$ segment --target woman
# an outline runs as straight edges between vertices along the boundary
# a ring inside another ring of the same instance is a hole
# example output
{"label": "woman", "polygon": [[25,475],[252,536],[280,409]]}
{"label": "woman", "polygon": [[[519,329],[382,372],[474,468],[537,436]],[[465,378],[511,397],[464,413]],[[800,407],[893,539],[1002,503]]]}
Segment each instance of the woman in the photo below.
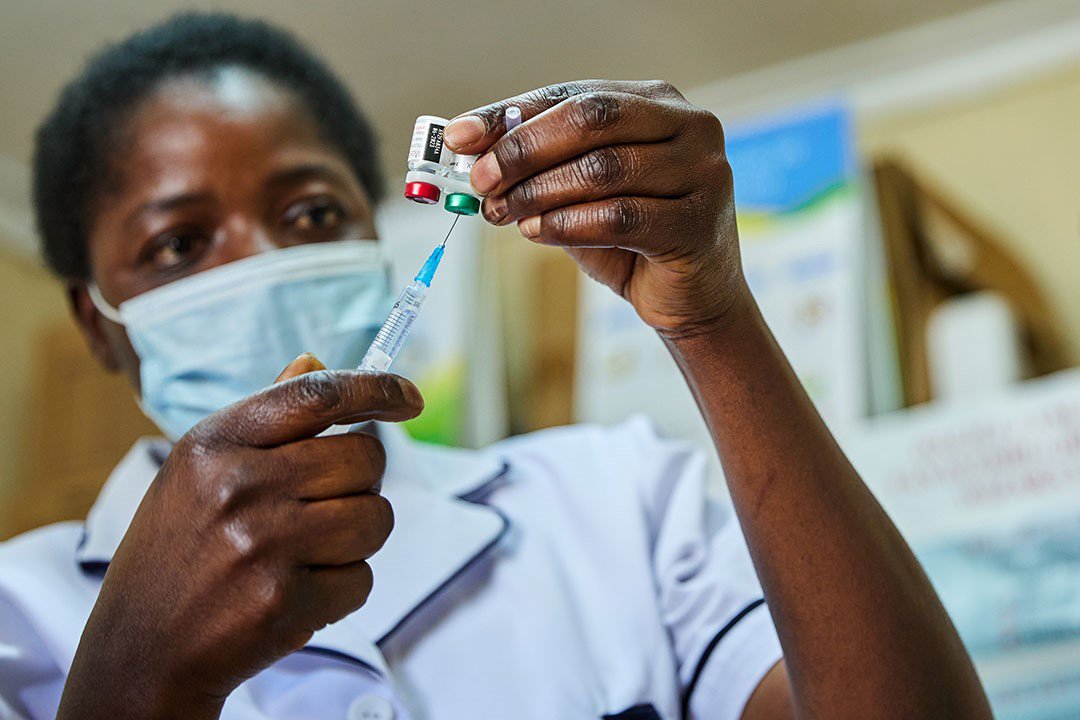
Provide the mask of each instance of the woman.
{"label": "woman", "polygon": [[[265,25],[221,15],[180,16],[105,50],[69,85],[37,137],[35,198],[46,258],[67,283],[74,316],[104,367],[126,373],[144,408],[171,441],[141,441],[111,476],[85,524],[58,524],[12,540],[0,548],[0,693],[8,717],[361,718],[899,718],[990,717],[985,697],[961,642],[914,557],[825,429],[763,322],[741,273],[728,165],[719,122],[664,83],[590,81],[552,86],[471,111],[445,129],[451,149],[483,156],[471,174],[489,222],[516,225],[531,241],[564,247],[588,275],[622,295],[663,338],[690,383],[723,462],[738,522],[704,502],[702,458],[635,422],[614,429],[568,428],[515,439],[480,452],[428,448],[405,439],[391,423],[418,415],[423,403],[415,386],[396,376],[327,369],[312,355],[302,355],[273,377],[300,350],[312,350],[331,368],[352,367],[385,309],[385,275],[374,251],[372,214],[380,186],[369,127],[333,74],[288,36]],[[333,424],[382,421],[375,431],[320,435]],[[505,135],[501,112],[512,104],[523,109],[524,124]]]}

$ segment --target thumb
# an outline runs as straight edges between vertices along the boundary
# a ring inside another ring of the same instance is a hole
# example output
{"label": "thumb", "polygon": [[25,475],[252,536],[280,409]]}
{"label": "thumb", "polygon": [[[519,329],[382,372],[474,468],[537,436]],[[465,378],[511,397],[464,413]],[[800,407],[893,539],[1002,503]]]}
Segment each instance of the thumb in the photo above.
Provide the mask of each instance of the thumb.
{"label": "thumb", "polygon": [[287,365],[275,380],[273,384],[276,384],[307,373],[326,369],[325,365],[313,354],[306,352],[303,353]]}

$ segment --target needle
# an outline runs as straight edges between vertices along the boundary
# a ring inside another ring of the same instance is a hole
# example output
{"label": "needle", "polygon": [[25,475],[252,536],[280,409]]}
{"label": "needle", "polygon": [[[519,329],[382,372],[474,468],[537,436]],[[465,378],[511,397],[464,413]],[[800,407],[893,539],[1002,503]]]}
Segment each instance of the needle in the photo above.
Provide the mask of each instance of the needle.
{"label": "needle", "polygon": [[457,223],[461,216],[455,213],[455,217],[450,228],[447,233],[446,236],[440,245],[441,247],[445,247],[446,243],[454,229]]}

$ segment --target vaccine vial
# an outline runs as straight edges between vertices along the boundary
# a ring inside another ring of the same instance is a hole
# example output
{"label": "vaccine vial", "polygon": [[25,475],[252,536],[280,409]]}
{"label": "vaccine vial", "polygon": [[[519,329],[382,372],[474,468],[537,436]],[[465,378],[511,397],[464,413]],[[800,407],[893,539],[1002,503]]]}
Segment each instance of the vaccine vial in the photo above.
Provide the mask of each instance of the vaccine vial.
{"label": "vaccine vial", "polygon": [[[435,116],[423,115],[416,119],[407,160],[409,172],[404,194],[407,199],[424,204],[433,204],[439,201],[441,194],[439,186],[435,181],[437,177],[446,175],[447,169],[442,163],[444,154],[443,133],[449,120]],[[431,174],[431,183],[421,178],[424,174]]]}
{"label": "vaccine vial", "polygon": [[471,193],[470,175],[472,168],[479,156],[475,155],[460,155],[444,149],[444,163],[447,167],[447,193],[443,208],[449,212],[461,215],[474,215],[478,213],[480,208],[480,199]]}
{"label": "vaccine vial", "polygon": [[408,199],[421,204],[437,204],[445,191],[444,210],[459,215],[475,215],[480,211],[481,201],[474,193],[470,183],[471,171],[479,156],[458,154],[444,147],[443,133],[450,120],[435,116],[423,115],[416,119],[409,151],[404,196]]}
{"label": "vaccine vial", "polygon": [[480,155],[461,155],[445,149],[446,156],[444,163],[447,168],[447,177],[467,183],[470,181],[470,173]]}

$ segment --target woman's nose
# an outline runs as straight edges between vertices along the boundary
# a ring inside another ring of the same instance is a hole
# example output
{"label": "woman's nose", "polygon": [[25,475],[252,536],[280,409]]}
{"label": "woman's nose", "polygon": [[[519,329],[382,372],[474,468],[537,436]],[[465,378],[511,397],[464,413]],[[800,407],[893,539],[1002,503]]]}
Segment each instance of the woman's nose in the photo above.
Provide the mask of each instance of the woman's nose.
{"label": "woman's nose", "polygon": [[223,256],[224,262],[230,262],[259,254],[280,247],[274,238],[261,223],[256,222],[242,218],[238,218],[226,224],[227,238],[225,244]]}

